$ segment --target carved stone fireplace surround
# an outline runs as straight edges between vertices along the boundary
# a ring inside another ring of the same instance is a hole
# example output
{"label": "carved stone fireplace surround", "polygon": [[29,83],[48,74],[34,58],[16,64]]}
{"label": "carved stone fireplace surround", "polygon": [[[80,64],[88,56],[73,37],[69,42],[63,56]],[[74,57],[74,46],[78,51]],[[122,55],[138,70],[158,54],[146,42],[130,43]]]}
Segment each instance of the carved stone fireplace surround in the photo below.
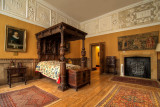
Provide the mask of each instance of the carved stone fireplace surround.
{"label": "carved stone fireplace surround", "polygon": [[158,77],[157,72],[157,52],[156,54],[155,50],[151,51],[134,51],[136,52],[132,51],[126,51],[120,52],[120,68],[121,66],[120,70],[120,74],[121,76],[125,76],[124,73],[124,58],[127,57],[136,57],[134,56],[141,57],[150,57],[151,61],[151,79],[156,80],[157,80],[157,75]]}

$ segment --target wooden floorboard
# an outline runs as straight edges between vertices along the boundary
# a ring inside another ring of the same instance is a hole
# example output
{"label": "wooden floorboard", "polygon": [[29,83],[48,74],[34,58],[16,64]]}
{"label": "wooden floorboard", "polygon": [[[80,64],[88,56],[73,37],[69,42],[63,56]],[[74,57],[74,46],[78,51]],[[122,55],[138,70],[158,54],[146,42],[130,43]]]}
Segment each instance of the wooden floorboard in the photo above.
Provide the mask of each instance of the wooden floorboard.
{"label": "wooden floorboard", "polygon": [[144,86],[133,84],[124,83],[120,82],[113,81],[109,80],[114,76],[111,74],[104,74],[100,75],[98,70],[96,71],[91,72],[91,84],[89,85],[87,85],[81,88],[76,92],[75,89],[70,89],[64,92],[62,92],[57,89],[58,85],[55,81],[48,78],[33,80],[27,82],[27,85],[25,85],[22,82],[13,84],[11,89],[8,85],[6,85],[0,86],[0,93],[16,90],[32,86],[34,85],[42,89],[43,90],[48,92],[60,98],[62,100],[52,105],[49,106],[52,107],[92,107],[96,105],[102,98],[106,96],[106,95],[112,87],[114,87],[116,84],[121,85],[132,87],[134,87],[151,90],[158,91],[160,92],[160,88],[156,88],[147,86]]}

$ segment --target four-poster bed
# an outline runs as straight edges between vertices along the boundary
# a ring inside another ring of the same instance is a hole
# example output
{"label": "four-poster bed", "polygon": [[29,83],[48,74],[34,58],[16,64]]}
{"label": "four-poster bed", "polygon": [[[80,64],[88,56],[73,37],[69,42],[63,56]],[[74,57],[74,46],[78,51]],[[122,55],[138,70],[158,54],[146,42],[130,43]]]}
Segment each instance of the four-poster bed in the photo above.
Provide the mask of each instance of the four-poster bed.
{"label": "four-poster bed", "polygon": [[85,40],[85,36],[88,34],[80,30],[62,22],[49,28],[42,31],[36,34],[37,41],[37,45],[38,53],[37,51],[39,62],[42,61],[56,60],[60,60],[60,79],[61,81],[59,86],[57,88],[63,91],[66,91],[64,90],[68,89],[67,76],[66,64],[65,57],[65,43],[69,41],[80,40],[82,40],[82,48],[81,55],[82,53],[81,64],[81,69],[85,68],[86,67],[85,63],[86,59],[85,57],[86,53],[84,44]]}

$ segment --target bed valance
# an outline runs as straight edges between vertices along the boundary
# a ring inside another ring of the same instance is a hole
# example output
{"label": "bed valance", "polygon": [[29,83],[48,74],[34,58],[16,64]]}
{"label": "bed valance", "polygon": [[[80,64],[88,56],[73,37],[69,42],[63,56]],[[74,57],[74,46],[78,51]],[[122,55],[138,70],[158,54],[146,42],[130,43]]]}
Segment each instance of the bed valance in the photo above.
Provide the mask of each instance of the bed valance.
{"label": "bed valance", "polygon": [[60,23],[44,30],[36,34],[37,39],[40,39],[45,38],[49,36],[52,36],[53,38],[55,37],[56,39],[58,35],[60,37],[62,36],[58,34],[62,32],[64,33],[64,40],[67,41],[65,40],[69,41],[80,40],[80,39],[84,40],[86,35],[88,34],[78,29],[67,24],[62,22],[63,23]]}

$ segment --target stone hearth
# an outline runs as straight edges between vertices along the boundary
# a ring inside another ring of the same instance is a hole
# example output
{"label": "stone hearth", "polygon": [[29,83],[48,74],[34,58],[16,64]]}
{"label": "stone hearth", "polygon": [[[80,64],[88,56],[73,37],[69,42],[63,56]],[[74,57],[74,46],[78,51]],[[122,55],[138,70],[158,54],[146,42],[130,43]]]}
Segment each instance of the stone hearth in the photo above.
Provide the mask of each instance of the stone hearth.
{"label": "stone hearth", "polygon": [[157,80],[157,54],[154,50],[152,51],[142,51],[144,52],[140,51],[126,51],[120,52],[120,74],[121,76],[125,76],[124,73],[124,64],[125,60],[124,62],[125,57],[136,57],[134,56],[139,57],[150,57],[151,69],[151,79],[156,80]]}
{"label": "stone hearth", "polygon": [[149,78],[150,80],[151,76],[151,68],[150,70],[151,66],[150,61],[150,57],[139,57],[136,56],[132,57],[125,57],[124,70],[124,75],[126,76],[130,76],[144,78]]}

